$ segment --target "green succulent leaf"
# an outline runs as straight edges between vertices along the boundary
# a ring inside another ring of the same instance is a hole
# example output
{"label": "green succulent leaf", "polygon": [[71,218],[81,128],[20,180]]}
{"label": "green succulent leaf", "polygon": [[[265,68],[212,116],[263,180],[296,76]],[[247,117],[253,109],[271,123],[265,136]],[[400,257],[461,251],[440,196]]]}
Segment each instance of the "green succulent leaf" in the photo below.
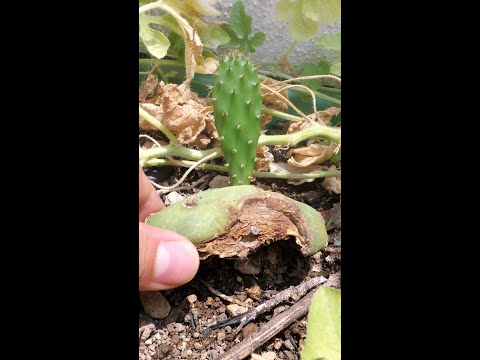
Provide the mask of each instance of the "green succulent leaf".
{"label": "green succulent leaf", "polygon": [[266,37],[265,33],[261,32],[257,32],[249,41],[250,45],[254,47],[258,47],[262,45],[263,45],[264,42]]}
{"label": "green succulent leaf", "polygon": [[220,26],[216,25],[212,25],[199,30],[198,32],[204,46],[208,48],[215,49],[220,46],[229,43],[231,38]]}
{"label": "green succulent leaf", "polygon": [[309,309],[307,324],[307,330],[305,346],[301,354],[301,360],[315,360],[319,359],[332,360],[341,360],[341,291],[330,287],[321,287],[316,291]]}
{"label": "green succulent leaf", "polygon": [[160,31],[152,28],[149,24],[153,22],[149,19],[153,18],[142,13],[139,16],[139,35],[148,51],[151,55],[161,60],[167,53],[170,43],[166,36]]}
{"label": "green succulent leaf", "polygon": [[332,50],[340,52],[341,50],[341,33],[337,33],[337,34],[326,35],[321,37],[315,44],[316,47],[327,50]]}
{"label": "green succulent leaf", "polygon": [[265,34],[262,32],[256,32],[250,39],[249,36],[251,33],[251,25],[252,21],[251,17],[246,14],[244,5],[241,0],[237,0],[237,2],[232,6],[230,16],[229,25],[230,26],[224,29],[230,38],[229,46],[237,47],[242,51],[251,53],[255,52],[255,48],[261,46],[265,40]]}
{"label": "green succulent leaf", "polygon": [[247,37],[251,32],[251,28],[252,18],[246,14],[244,4],[239,0],[231,7],[230,19],[229,23],[231,28],[238,34],[244,36],[242,37]]}

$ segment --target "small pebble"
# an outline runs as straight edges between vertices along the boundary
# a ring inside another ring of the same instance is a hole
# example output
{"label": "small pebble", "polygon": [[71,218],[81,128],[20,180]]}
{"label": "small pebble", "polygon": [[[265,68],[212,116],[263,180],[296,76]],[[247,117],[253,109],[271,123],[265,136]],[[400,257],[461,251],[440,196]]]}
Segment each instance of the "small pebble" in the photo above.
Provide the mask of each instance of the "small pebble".
{"label": "small pebble", "polygon": [[241,283],[243,280],[244,279],[240,276],[237,276],[236,279],[237,282]]}
{"label": "small pebble", "polygon": [[224,331],[220,331],[217,335],[217,339],[223,341],[225,338],[226,337],[226,333]]}
{"label": "small pebble", "polygon": [[283,341],[281,339],[277,338],[276,340],[275,338],[274,347],[277,351],[278,350],[282,347]]}
{"label": "small pebble", "polygon": [[197,332],[194,332],[193,337],[195,338],[197,338],[201,335]]}
{"label": "small pebble", "polygon": [[171,323],[166,326],[168,331],[171,332],[182,332],[184,329],[184,325],[179,323]]}
{"label": "small pebble", "polygon": [[216,175],[209,183],[209,188],[213,188],[211,189],[217,188],[221,188],[229,186],[229,178],[228,176],[220,175]]}
{"label": "small pebble", "polygon": [[140,292],[140,299],[146,313],[151,317],[155,319],[163,319],[171,312],[171,307],[168,301],[163,294],[158,291],[147,291],[143,292]]}
{"label": "small pebble", "polygon": [[197,342],[194,343],[194,348],[198,350],[202,349],[203,347],[203,345],[201,343]]}
{"label": "small pebble", "polygon": [[165,200],[165,202],[164,202],[166,206],[170,205],[183,200],[184,198],[182,195],[176,192],[170,192],[170,193],[166,195]]}
{"label": "small pebble", "polygon": [[157,357],[162,358],[166,355],[171,352],[173,348],[171,345],[161,343],[163,344],[158,345],[157,349]]}
{"label": "small pebble", "polygon": [[145,343],[147,345],[151,345],[153,342],[152,338],[150,338],[146,340]]}
{"label": "small pebble", "polygon": [[152,329],[147,326],[144,326],[139,329],[139,331],[140,337],[142,341],[144,341],[150,337],[152,330]]}
{"label": "small pebble", "polygon": [[253,323],[249,323],[242,329],[242,333],[244,338],[247,337],[252,334],[258,331],[258,326],[257,325]]}
{"label": "small pebble", "polygon": [[284,341],[283,340],[283,344],[287,349],[291,350],[294,350],[294,347],[289,339],[288,339]]}
{"label": "small pebble", "polygon": [[192,304],[196,302],[197,300],[197,296],[194,294],[187,296],[187,299],[190,304]]}
{"label": "small pebble", "polygon": [[171,338],[171,343],[175,345],[176,345],[180,342],[180,338],[178,334],[174,334]]}
{"label": "small pebble", "polygon": [[267,352],[262,352],[262,357],[266,360],[275,360],[276,358],[276,353],[271,351]]}
{"label": "small pebble", "polygon": [[235,304],[228,304],[226,308],[228,313],[232,316],[236,316],[246,312],[248,309],[245,307]]}

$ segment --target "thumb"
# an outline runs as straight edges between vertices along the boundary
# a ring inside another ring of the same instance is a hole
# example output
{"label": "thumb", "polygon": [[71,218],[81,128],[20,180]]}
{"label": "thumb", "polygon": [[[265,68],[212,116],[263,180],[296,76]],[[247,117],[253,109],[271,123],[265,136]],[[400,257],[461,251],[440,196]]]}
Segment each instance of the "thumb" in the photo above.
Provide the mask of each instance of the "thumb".
{"label": "thumb", "polygon": [[199,266],[199,258],[198,253],[194,245],[186,238],[174,232],[155,227],[144,223],[139,222],[139,287],[141,291],[145,291],[162,290],[174,288],[189,282],[195,275]]}

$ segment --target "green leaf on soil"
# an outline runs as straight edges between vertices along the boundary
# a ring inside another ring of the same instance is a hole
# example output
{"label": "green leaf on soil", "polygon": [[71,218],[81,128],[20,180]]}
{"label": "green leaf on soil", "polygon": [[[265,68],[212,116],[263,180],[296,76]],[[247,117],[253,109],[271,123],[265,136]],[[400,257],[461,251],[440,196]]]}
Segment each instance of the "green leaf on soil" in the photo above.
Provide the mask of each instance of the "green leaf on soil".
{"label": "green leaf on soil", "polygon": [[330,360],[341,360],[341,291],[334,288],[321,286],[316,292],[309,309],[307,324],[307,329],[305,346],[301,354],[301,360],[315,360],[319,359]]}
{"label": "green leaf on soil", "polygon": [[139,35],[150,54],[158,59],[162,59],[167,53],[170,43],[166,36],[160,31],[153,29],[150,25],[152,16],[148,16],[143,14],[139,14]]}

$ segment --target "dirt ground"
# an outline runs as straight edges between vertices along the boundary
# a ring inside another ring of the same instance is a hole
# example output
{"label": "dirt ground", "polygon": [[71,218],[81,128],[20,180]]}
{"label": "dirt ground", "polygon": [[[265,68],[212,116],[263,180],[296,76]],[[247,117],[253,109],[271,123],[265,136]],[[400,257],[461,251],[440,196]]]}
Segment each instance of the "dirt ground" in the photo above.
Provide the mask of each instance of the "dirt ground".
{"label": "dirt ground", "polygon": [[[312,278],[323,276],[326,280],[326,285],[340,288],[341,272],[341,240],[340,195],[331,194],[321,185],[322,179],[296,186],[288,184],[286,180],[278,179],[257,179],[254,184],[262,189],[278,192],[311,206],[321,212],[328,226],[329,242],[327,247],[312,257],[304,258],[293,245],[293,241],[278,242],[260,250],[249,259],[248,265],[255,274],[243,274],[233,260],[211,258],[201,264],[198,274],[191,282],[180,288],[161,292],[172,308],[164,319],[154,319],[148,315],[142,306],[139,310],[139,359],[215,359],[243,340],[247,336],[257,331],[260,326],[268,321],[275,315],[294,305],[295,301],[291,299],[281,304],[271,311],[261,315],[236,334],[236,325],[214,329],[206,338],[203,333],[207,327],[220,321],[225,321],[237,313],[253,308],[266,301],[282,290]],[[299,359],[306,335],[307,316],[304,316],[277,334],[255,350],[252,359]],[[208,189],[209,183],[218,172],[193,171],[176,192],[184,196],[192,194],[196,191]],[[173,184],[185,170],[163,167],[150,169],[145,172],[159,183]],[[163,200],[167,200],[165,194]]]}

